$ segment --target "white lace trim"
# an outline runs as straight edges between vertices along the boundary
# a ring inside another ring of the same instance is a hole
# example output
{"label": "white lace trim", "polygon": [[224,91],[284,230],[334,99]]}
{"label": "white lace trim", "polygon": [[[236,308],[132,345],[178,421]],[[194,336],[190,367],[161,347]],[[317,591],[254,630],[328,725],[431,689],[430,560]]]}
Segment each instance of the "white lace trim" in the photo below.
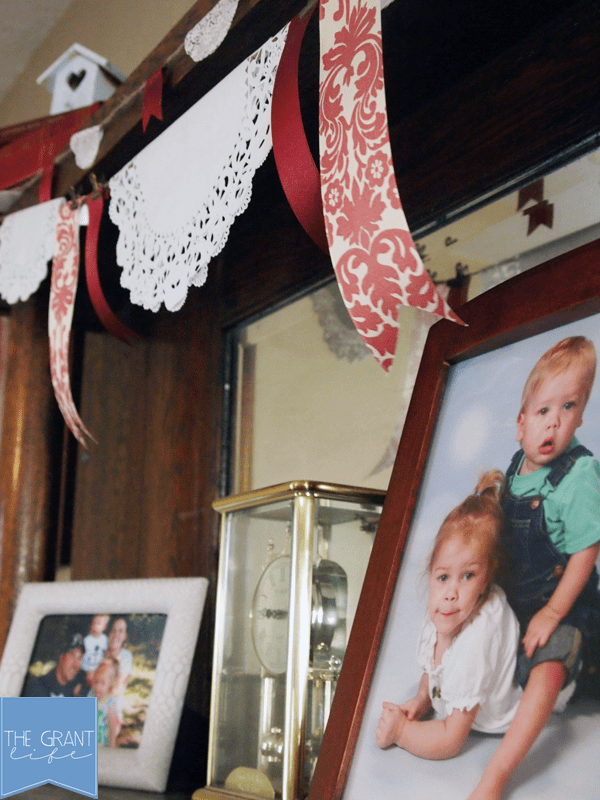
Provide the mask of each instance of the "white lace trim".
{"label": "white lace trim", "polygon": [[118,264],[122,267],[121,284],[130,291],[131,302],[157,312],[162,302],[171,312],[182,308],[190,285],[201,286],[206,280],[208,262],[224,248],[232,222],[250,203],[253,175],[271,150],[270,109],[274,79],[287,33],[287,25],[206,95],[110,180],[110,217],[120,230],[116,255]]}
{"label": "white lace trim", "polygon": [[48,262],[53,258],[55,246],[58,212],[65,198],[58,198],[16,212],[7,216],[0,227],[0,295],[10,304],[27,300],[39,287],[48,274]]}
{"label": "white lace trim", "polygon": [[202,60],[215,51],[225,38],[229,30],[238,5],[238,0],[220,0],[186,35],[184,44],[186,53],[196,62]]}
{"label": "white lace trim", "polygon": [[91,167],[94,163],[98,154],[99,148],[103,138],[103,129],[98,125],[78,131],[71,136],[70,143],[70,147],[75,157],[75,162],[80,169],[86,169]]}

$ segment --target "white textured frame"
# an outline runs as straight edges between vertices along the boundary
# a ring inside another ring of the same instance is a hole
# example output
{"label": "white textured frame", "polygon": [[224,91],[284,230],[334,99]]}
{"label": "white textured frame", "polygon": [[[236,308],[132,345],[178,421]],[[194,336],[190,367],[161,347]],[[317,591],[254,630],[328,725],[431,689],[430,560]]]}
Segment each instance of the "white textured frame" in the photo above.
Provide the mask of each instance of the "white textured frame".
{"label": "white textured frame", "polygon": [[98,782],[102,785],[161,792],[165,789],[204,605],[208,583],[205,578],[166,578],[152,579],[85,581],[25,584],[21,590],[0,666],[0,697],[20,696],[41,621],[46,615],[107,613],[118,614],[143,613],[167,614],[167,618],[162,640],[140,746],[135,749],[98,750]]}

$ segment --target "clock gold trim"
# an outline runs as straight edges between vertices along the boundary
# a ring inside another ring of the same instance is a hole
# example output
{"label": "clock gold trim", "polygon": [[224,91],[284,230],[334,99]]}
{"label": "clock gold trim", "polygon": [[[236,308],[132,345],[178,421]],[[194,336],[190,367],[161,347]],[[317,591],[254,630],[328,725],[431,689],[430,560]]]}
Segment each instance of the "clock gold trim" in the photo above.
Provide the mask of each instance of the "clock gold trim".
{"label": "clock gold trim", "polygon": [[213,502],[213,508],[218,512],[223,513],[231,511],[292,498],[299,495],[306,495],[317,498],[335,499],[342,501],[355,501],[365,505],[373,504],[381,507],[387,493],[383,490],[369,489],[344,485],[306,480],[295,480],[255,490],[229,497],[219,499]]}

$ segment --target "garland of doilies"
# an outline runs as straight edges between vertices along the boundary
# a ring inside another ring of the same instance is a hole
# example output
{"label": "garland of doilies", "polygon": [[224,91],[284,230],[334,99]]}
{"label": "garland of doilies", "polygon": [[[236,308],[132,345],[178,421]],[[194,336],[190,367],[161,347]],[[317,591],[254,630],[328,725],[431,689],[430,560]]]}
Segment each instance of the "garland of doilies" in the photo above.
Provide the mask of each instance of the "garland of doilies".
{"label": "garland of doilies", "polygon": [[[164,303],[171,311],[182,307],[189,286],[204,283],[208,262],[224,246],[232,220],[248,206],[253,174],[271,148],[271,122],[274,130],[276,161],[286,195],[298,218],[317,243],[330,254],[342,297],[354,324],[371,353],[386,370],[393,361],[398,329],[398,307],[404,303],[457,322],[461,321],[438,293],[422,264],[403,213],[393,169],[385,104],[379,0],[320,0],[321,65],[319,111],[320,171],[311,156],[302,126],[297,87],[298,57],[308,16],[302,14],[257,51],[110,180],[110,216],[120,229],[116,260],[123,269],[120,283],[130,291],[131,301],[156,311]],[[49,332],[52,385],[67,425],[83,446],[92,438],[75,409],[69,382],[69,345],[79,268],[78,212],[84,197],[59,206],[53,251],[49,317]],[[104,194],[86,198],[91,214],[86,243],[87,286],[97,315],[112,334],[125,341],[134,336],[114,315],[102,295],[96,257]],[[219,0],[210,18],[185,39],[191,56],[204,57],[222,42],[237,7],[237,0]],[[79,131],[71,140],[78,164],[94,162],[102,133],[97,127]],[[221,148],[214,186],[199,179],[216,167],[210,163],[198,169],[201,133],[207,129],[213,132],[209,150]],[[183,195],[183,208],[189,209],[189,192],[193,194],[192,213],[184,217],[165,200],[165,188],[175,172],[172,159],[177,153],[186,177],[168,188],[173,198]],[[217,137],[218,121],[225,108],[243,107],[230,147]],[[159,69],[146,89],[151,103],[144,113],[160,116],[162,81]],[[0,231],[0,292],[7,265],[3,264]],[[156,195],[153,208],[148,202],[152,188]],[[179,143],[187,144],[181,158]]]}

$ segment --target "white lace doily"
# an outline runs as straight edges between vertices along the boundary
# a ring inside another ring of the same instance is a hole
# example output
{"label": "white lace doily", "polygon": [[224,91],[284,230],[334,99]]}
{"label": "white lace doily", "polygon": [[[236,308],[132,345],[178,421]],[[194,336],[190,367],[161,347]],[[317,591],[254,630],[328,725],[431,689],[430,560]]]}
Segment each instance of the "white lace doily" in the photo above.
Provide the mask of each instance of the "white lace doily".
{"label": "white lace doily", "polygon": [[80,169],[86,169],[91,167],[96,159],[103,136],[103,129],[98,125],[75,132],[70,140],[70,147],[75,157],[75,162]]}
{"label": "white lace doily", "polygon": [[48,261],[52,259],[54,253],[58,211],[65,198],[58,198],[8,215],[0,227],[0,295],[10,304],[26,300],[38,289],[48,272]]}
{"label": "white lace doily", "polygon": [[250,200],[254,173],[263,162],[271,148],[270,110],[274,78],[286,37],[287,26],[235,69],[110,180],[110,217],[119,229],[116,258],[122,269],[121,284],[129,290],[132,303],[157,312],[162,303],[172,312],[182,307],[190,285],[201,286],[206,280],[208,263],[225,246],[231,224],[246,208]]}
{"label": "white lace doily", "polygon": [[186,35],[184,45],[186,53],[196,62],[202,60],[215,51],[223,41],[229,30],[238,5],[238,0],[220,0]]}

